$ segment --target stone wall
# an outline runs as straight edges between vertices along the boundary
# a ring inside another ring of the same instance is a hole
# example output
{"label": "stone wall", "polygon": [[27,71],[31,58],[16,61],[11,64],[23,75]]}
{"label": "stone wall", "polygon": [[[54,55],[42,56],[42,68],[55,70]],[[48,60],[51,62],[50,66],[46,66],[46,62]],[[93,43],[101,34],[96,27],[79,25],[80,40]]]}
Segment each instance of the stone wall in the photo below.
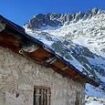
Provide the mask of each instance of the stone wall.
{"label": "stone wall", "polygon": [[[0,47],[0,105],[33,105],[33,96],[34,86],[43,86],[50,87],[51,89],[51,105],[75,105],[76,95],[77,92],[81,94],[79,95],[80,103],[79,105],[82,105],[81,101],[84,99],[84,84],[81,84],[69,79],[65,77],[63,77],[59,74],[53,71],[53,70],[42,66],[34,63],[34,61],[30,59],[16,54],[7,49]],[[18,97],[16,96],[19,95]]]}

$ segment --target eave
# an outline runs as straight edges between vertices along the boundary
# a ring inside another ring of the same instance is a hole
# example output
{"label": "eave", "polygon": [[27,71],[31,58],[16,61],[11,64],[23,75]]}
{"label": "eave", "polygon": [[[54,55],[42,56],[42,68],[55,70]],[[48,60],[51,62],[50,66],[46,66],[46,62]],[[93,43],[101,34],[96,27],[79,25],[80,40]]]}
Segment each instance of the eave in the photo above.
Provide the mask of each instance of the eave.
{"label": "eave", "polygon": [[[15,29],[14,26],[15,25],[12,25],[8,22],[7,21],[5,29],[1,32],[0,33],[0,46],[5,47],[3,48],[7,48],[20,55],[23,56],[29,57],[35,61],[35,62],[48,68],[52,68],[55,72],[60,73],[63,77],[67,77],[74,80],[75,81],[81,82],[83,83],[87,83],[91,84],[95,86],[98,86],[99,84],[93,80],[79,72],[76,68],[66,62],[64,62],[64,60],[58,56],[56,56],[53,52],[48,50],[44,48],[43,44],[36,39],[37,40],[35,40],[24,32],[24,30],[20,31],[17,30],[19,29]],[[23,46],[29,44],[27,43],[31,43],[30,42],[37,46],[38,47],[35,51],[31,52],[27,52],[23,50]],[[2,22],[5,23],[5,21]]]}

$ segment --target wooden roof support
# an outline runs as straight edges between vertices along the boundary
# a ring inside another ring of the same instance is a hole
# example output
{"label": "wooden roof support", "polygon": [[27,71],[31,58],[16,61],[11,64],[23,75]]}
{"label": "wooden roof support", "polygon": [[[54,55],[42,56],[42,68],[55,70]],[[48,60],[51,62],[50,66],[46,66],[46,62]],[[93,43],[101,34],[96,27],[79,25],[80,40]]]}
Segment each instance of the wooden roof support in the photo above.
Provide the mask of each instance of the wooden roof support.
{"label": "wooden roof support", "polygon": [[28,55],[29,56],[33,59],[40,61],[44,61],[50,57],[52,56],[52,55],[41,47],[39,47],[36,51],[29,53],[27,53]]}
{"label": "wooden roof support", "polygon": [[45,63],[52,64],[55,62],[56,62],[57,59],[54,55],[54,57],[48,58],[45,62]]}
{"label": "wooden roof support", "polygon": [[64,66],[66,67],[60,69],[63,71],[64,71],[70,68],[68,66]]}

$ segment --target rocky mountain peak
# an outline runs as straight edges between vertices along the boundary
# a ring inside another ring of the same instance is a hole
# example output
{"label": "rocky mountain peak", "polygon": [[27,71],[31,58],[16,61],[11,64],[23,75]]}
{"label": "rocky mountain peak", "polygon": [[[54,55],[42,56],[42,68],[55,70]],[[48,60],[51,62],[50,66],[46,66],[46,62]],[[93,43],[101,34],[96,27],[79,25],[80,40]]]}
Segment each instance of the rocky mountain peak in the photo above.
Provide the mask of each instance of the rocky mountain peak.
{"label": "rocky mountain peak", "polygon": [[27,25],[27,28],[29,28],[33,30],[35,29],[39,29],[47,26],[53,27],[57,27],[62,26],[65,24],[68,24],[73,21],[74,22],[76,22],[82,19],[85,20],[88,18],[90,18],[98,14],[100,14],[104,12],[105,11],[95,8],[86,12],[80,12],[71,14],[67,13],[54,13],[40,14],[36,15],[30,20],[29,21]]}

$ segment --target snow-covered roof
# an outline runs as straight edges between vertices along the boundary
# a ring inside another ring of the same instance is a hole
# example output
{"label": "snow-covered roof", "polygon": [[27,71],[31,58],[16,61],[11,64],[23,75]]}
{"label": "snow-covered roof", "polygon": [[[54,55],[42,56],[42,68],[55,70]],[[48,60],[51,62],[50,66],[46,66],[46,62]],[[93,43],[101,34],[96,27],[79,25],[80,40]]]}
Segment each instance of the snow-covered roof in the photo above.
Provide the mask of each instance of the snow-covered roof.
{"label": "snow-covered roof", "polygon": [[[96,86],[99,84],[97,80],[93,78],[95,77],[90,73],[88,72],[87,74],[87,69],[86,71],[85,69],[73,56],[69,54],[69,56],[67,55],[68,56],[63,56],[62,52],[63,54],[66,51],[64,50],[68,50],[65,45],[62,44],[62,43],[58,43],[58,45],[60,44],[60,46],[57,47],[58,50],[58,48],[62,50],[61,51],[61,52],[56,52],[58,51],[54,49],[56,48],[50,47],[55,43],[53,41],[59,42],[59,40],[55,38],[54,38],[50,40],[46,40],[48,39],[44,37],[40,37],[39,33],[37,36],[37,33],[32,34],[30,33],[26,33],[24,29],[25,28],[23,28],[12,22],[8,20],[1,16],[0,17],[0,22],[1,24],[5,24],[6,26],[4,31],[8,32],[9,30],[18,36],[22,38],[23,44],[24,42],[29,45],[25,45],[25,47],[23,49],[29,51],[27,52],[31,52],[30,49],[30,47],[33,52],[36,48],[37,47],[33,45],[38,44],[42,48],[53,55],[55,55],[52,58],[47,60],[46,62],[49,62],[51,59],[51,62],[50,63],[55,61],[55,57],[60,60],[60,61],[64,63],[65,64],[61,64],[65,67],[61,68],[57,68],[60,69],[62,69],[62,72],[68,73],[69,75],[69,73],[77,76],[77,77],[81,76],[80,77],[84,78],[85,82],[87,82]],[[66,71],[67,69],[69,70],[72,69],[72,71]],[[29,50],[27,50],[27,46],[28,46]],[[36,34],[36,36],[33,35]],[[70,75],[71,77],[73,76],[71,75]],[[59,62],[58,65],[59,67]],[[76,75],[79,74],[78,76]],[[61,46],[61,48],[59,47]],[[69,69],[67,68],[69,67]],[[85,70],[86,72],[84,72]]]}

